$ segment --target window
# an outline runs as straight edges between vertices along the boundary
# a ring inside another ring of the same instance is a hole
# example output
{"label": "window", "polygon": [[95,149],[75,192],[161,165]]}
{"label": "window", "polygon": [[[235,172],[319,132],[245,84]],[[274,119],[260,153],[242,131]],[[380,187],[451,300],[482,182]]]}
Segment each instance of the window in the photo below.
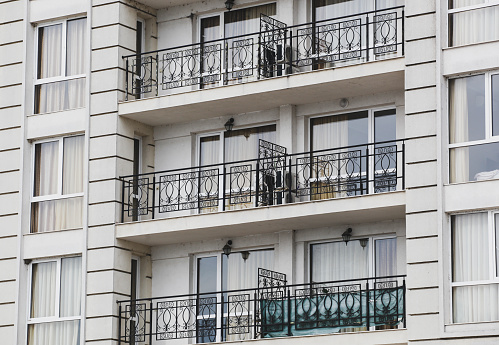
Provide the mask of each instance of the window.
{"label": "window", "polygon": [[82,292],[81,279],[82,275],[81,268],[81,256],[34,263],[31,266],[31,290],[28,323],[28,345],[78,345],[80,341],[81,297]]}
{"label": "window", "polygon": [[[310,124],[311,130],[310,145],[315,157],[312,172],[312,196],[316,199],[322,199],[365,194],[373,192],[366,189],[368,185],[366,179],[373,181],[372,185],[376,193],[396,190],[397,184],[397,171],[396,112],[394,108],[385,110],[363,111],[352,113],[312,118]],[[371,168],[368,176],[368,164],[376,169]]]}
{"label": "window", "polygon": [[82,226],[83,192],[84,136],[72,136],[38,143],[34,144],[34,169],[33,190],[31,206],[31,232],[44,232],[48,231],[79,228]]}
{"label": "window", "polygon": [[[204,303],[198,312],[197,329],[197,342],[202,343],[218,341],[227,341],[244,340],[249,336],[249,332],[238,334],[231,333],[226,327],[222,326],[222,332],[216,332],[217,315],[223,315],[225,326],[227,317],[231,318],[230,313],[225,309],[221,312],[221,306],[222,296],[224,301],[228,301],[232,295],[240,297],[248,296],[247,298],[253,299],[251,290],[243,292],[239,291],[228,293],[211,294],[212,292],[250,289],[258,287],[258,268],[273,270],[274,264],[274,253],[273,249],[251,250],[246,260],[243,259],[241,253],[234,252],[228,256],[224,255],[218,255],[198,257],[196,275],[198,299],[199,303]],[[248,304],[250,315],[254,312],[253,303]],[[226,303],[223,308],[228,308]]]}
{"label": "window", "polygon": [[84,107],[85,97],[86,37],[86,17],[39,26],[37,30],[37,62],[35,86],[35,107],[34,112],[37,114],[79,108]]}
{"label": "window", "polygon": [[318,21],[338,17],[353,15],[371,11],[375,8],[378,10],[404,5],[403,0],[349,0],[313,0],[312,2],[313,12],[312,10],[313,21]]}
{"label": "window", "polygon": [[495,0],[449,0],[449,20],[448,24],[449,36],[449,46],[458,46],[496,40],[499,39],[499,3]]}
{"label": "window", "polygon": [[499,178],[499,157],[497,153],[499,149],[499,74],[487,73],[468,77],[449,80],[449,113],[450,183]]}
{"label": "window", "polygon": [[499,309],[498,305],[499,291],[499,273],[498,269],[499,245],[499,213],[491,211],[485,212],[456,215],[451,215],[451,227],[452,235],[451,239],[452,259],[452,280],[451,284],[452,294],[452,319],[454,323],[461,323],[499,321]]}

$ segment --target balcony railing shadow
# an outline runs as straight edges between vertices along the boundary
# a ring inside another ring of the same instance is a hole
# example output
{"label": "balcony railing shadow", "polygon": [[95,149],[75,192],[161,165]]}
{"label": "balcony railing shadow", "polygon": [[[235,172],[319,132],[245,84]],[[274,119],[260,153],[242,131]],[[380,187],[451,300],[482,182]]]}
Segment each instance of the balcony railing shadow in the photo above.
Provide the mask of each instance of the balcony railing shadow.
{"label": "balcony railing shadow", "polygon": [[159,344],[169,340],[179,340],[184,339],[185,343],[202,343],[322,334],[404,328],[406,323],[405,310],[405,276],[396,276],[288,285],[284,274],[259,268],[259,283],[257,288],[152,298],[128,301],[119,301],[119,344]]}
{"label": "balcony railing shadow", "polygon": [[404,6],[385,9],[292,26],[261,14],[259,32],[142,53],[124,56],[126,72],[126,100],[138,99],[186,91],[202,89],[288,75],[295,73],[362,63],[370,61],[404,56]]}
{"label": "balcony railing shadow", "polygon": [[404,189],[405,145],[403,140],[399,140],[312,151],[287,155],[286,148],[260,139],[258,159],[223,163],[120,177],[122,185],[122,210],[121,221],[125,222],[150,219],[208,213],[294,203],[389,192]]}

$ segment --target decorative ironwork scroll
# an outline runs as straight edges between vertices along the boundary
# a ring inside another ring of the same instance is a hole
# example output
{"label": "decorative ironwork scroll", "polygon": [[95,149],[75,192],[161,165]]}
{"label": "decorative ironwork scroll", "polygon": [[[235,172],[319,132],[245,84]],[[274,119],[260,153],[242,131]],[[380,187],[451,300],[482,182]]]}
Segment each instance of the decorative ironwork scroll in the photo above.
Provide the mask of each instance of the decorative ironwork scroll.
{"label": "decorative ironwork scroll", "polygon": [[374,156],[374,192],[377,193],[395,191],[397,186],[397,145],[388,145],[384,146],[376,146]]}
{"label": "decorative ironwork scroll", "polygon": [[259,54],[260,58],[259,71],[260,75],[267,78],[279,75],[282,75],[283,71],[284,53],[286,46],[286,32],[287,26],[286,24],[261,13],[260,18],[260,50]]}
{"label": "decorative ironwork scroll", "polygon": [[149,210],[148,206],[149,204],[149,195],[148,191],[149,187],[149,178],[133,178],[126,182],[124,193],[125,192],[127,196],[127,202],[129,206],[127,212],[127,216],[135,218],[140,215],[147,215]]}
{"label": "decorative ironwork scroll", "polygon": [[124,338],[125,342],[136,343],[145,341],[146,337],[146,304],[139,304],[134,303],[125,306],[124,316],[125,320],[125,336]]}
{"label": "decorative ironwork scroll", "polygon": [[285,147],[260,139],[259,142],[259,156],[258,160],[260,177],[259,175],[259,192],[258,205],[263,206],[282,203],[283,195],[289,188],[290,178],[286,178],[286,166],[287,168],[286,159],[287,152]]}
{"label": "decorative ironwork scroll", "polygon": [[374,16],[374,55],[380,55],[397,51],[397,15],[396,11],[391,13],[386,13]]}

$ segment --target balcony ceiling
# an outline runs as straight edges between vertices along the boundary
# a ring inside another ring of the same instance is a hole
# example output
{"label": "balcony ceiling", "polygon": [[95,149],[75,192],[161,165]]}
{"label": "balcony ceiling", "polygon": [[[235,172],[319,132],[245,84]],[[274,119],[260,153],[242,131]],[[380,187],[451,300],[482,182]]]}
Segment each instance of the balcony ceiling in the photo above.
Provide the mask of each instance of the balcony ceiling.
{"label": "balcony ceiling", "polygon": [[370,223],[394,219],[401,219],[405,217],[405,191],[401,191],[346,198],[298,203],[241,210],[236,210],[207,214],[192,215],[120,224],[116,226],[117,238],[151,246],[206,240],[210,239],[253,235],[288,230],[295,230],[316,228],[335,225],[350,225],[362,223]]}
{"label": "balcony ceiling", "polygon": [[119,115],[153,126],[193,121],[200,119],[231,115],[275,108],[285,104],[291,104],[296,105],[321,102],[348,97],[352,97],[398,90],[404,90],[404,58],[397,58],[332,69],[300,73],[282,77],[278,77],[235,85],[229,85],[211,89],[190,91],[181,93],[119,103]]}
{"label": "balcony ceiling", "polygon": [[160,9],[175,6],[184,5],[194,3],[200,1],[198,0],[138,0],[138,2],[145,5],[155,9]]}

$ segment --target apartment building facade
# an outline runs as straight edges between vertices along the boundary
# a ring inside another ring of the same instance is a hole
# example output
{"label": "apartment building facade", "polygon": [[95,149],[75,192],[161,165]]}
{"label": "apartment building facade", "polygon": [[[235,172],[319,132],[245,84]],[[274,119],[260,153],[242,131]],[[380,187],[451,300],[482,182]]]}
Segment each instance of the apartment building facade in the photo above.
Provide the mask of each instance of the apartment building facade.
{"label": "apartment building facade", "polygon": [[0,338],[4,344],[188,344],[217,342],[377,344],[496,344],[499,340],[499,200],[495,191],[499,186],[499,2],[495,0],[272,0],[268,1],[126,0],[0,0]]}

